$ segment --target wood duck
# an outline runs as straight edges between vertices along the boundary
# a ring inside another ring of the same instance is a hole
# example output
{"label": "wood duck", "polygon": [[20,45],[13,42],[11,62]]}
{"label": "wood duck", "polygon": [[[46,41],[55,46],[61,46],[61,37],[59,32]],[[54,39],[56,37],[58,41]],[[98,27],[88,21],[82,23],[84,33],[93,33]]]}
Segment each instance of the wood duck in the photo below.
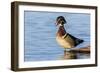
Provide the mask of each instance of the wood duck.
{"label": "wood duck", "polygon": [[63,16],[59,16],[58,18],[57,16],[56,23],[57,27],[58,25],[58,30],[56,35],[56,39],[60,46],[61,46],[66,50],[64,51],[69,50],[70,50],[70,49],[75,47],[81,43],[83,42],[83,40],[75,37],[68,33],[66,31],[64,27],[64,25],[66,22],[65,18]]}

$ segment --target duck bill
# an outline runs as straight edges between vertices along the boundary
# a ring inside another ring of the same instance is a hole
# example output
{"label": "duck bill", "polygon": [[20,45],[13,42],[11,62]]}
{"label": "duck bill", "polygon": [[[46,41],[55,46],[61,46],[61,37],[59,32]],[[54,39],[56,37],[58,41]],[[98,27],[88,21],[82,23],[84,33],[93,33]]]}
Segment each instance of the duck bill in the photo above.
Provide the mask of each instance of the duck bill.
{"label": "duck bill", "polygon": [[58,25],[57,21],[56,23],[55,23],[57,27]]}

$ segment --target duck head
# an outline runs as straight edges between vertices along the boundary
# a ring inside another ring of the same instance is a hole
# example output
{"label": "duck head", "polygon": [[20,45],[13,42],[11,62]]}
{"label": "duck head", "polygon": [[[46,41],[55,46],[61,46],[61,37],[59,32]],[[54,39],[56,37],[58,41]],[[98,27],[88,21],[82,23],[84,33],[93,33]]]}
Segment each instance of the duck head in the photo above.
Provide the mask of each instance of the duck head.
{"label": "duck head", "polygon": [[59,26],[63,26],[66,22],[65,18],[62,16],[58,16],[60,17],[57,17],[56,21],[56,25]]}

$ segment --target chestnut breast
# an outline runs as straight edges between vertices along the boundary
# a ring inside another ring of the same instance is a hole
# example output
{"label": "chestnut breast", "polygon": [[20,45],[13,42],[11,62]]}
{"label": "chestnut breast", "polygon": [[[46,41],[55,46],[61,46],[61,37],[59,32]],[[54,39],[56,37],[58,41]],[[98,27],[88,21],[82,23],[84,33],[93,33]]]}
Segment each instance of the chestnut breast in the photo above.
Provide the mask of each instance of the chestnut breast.
{"label": "chestnut breast", "polygon": [[57,35],[61,37],[65,35],[66,34],[66,30],[65,30],[64,26],[60,26],[58,30]]}

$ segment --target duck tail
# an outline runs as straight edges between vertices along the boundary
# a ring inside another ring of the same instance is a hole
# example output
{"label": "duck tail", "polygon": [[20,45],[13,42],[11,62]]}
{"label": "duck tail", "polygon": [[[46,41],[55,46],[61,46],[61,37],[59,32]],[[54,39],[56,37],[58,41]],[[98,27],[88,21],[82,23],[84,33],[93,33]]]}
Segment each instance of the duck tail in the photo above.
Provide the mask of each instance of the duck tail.
{"label": "duck tail", "polygon": [[84,42],[84,40],[78,39],[76,39],[75,42],[76,42],[75,45],[76,46],[79,44]]}

